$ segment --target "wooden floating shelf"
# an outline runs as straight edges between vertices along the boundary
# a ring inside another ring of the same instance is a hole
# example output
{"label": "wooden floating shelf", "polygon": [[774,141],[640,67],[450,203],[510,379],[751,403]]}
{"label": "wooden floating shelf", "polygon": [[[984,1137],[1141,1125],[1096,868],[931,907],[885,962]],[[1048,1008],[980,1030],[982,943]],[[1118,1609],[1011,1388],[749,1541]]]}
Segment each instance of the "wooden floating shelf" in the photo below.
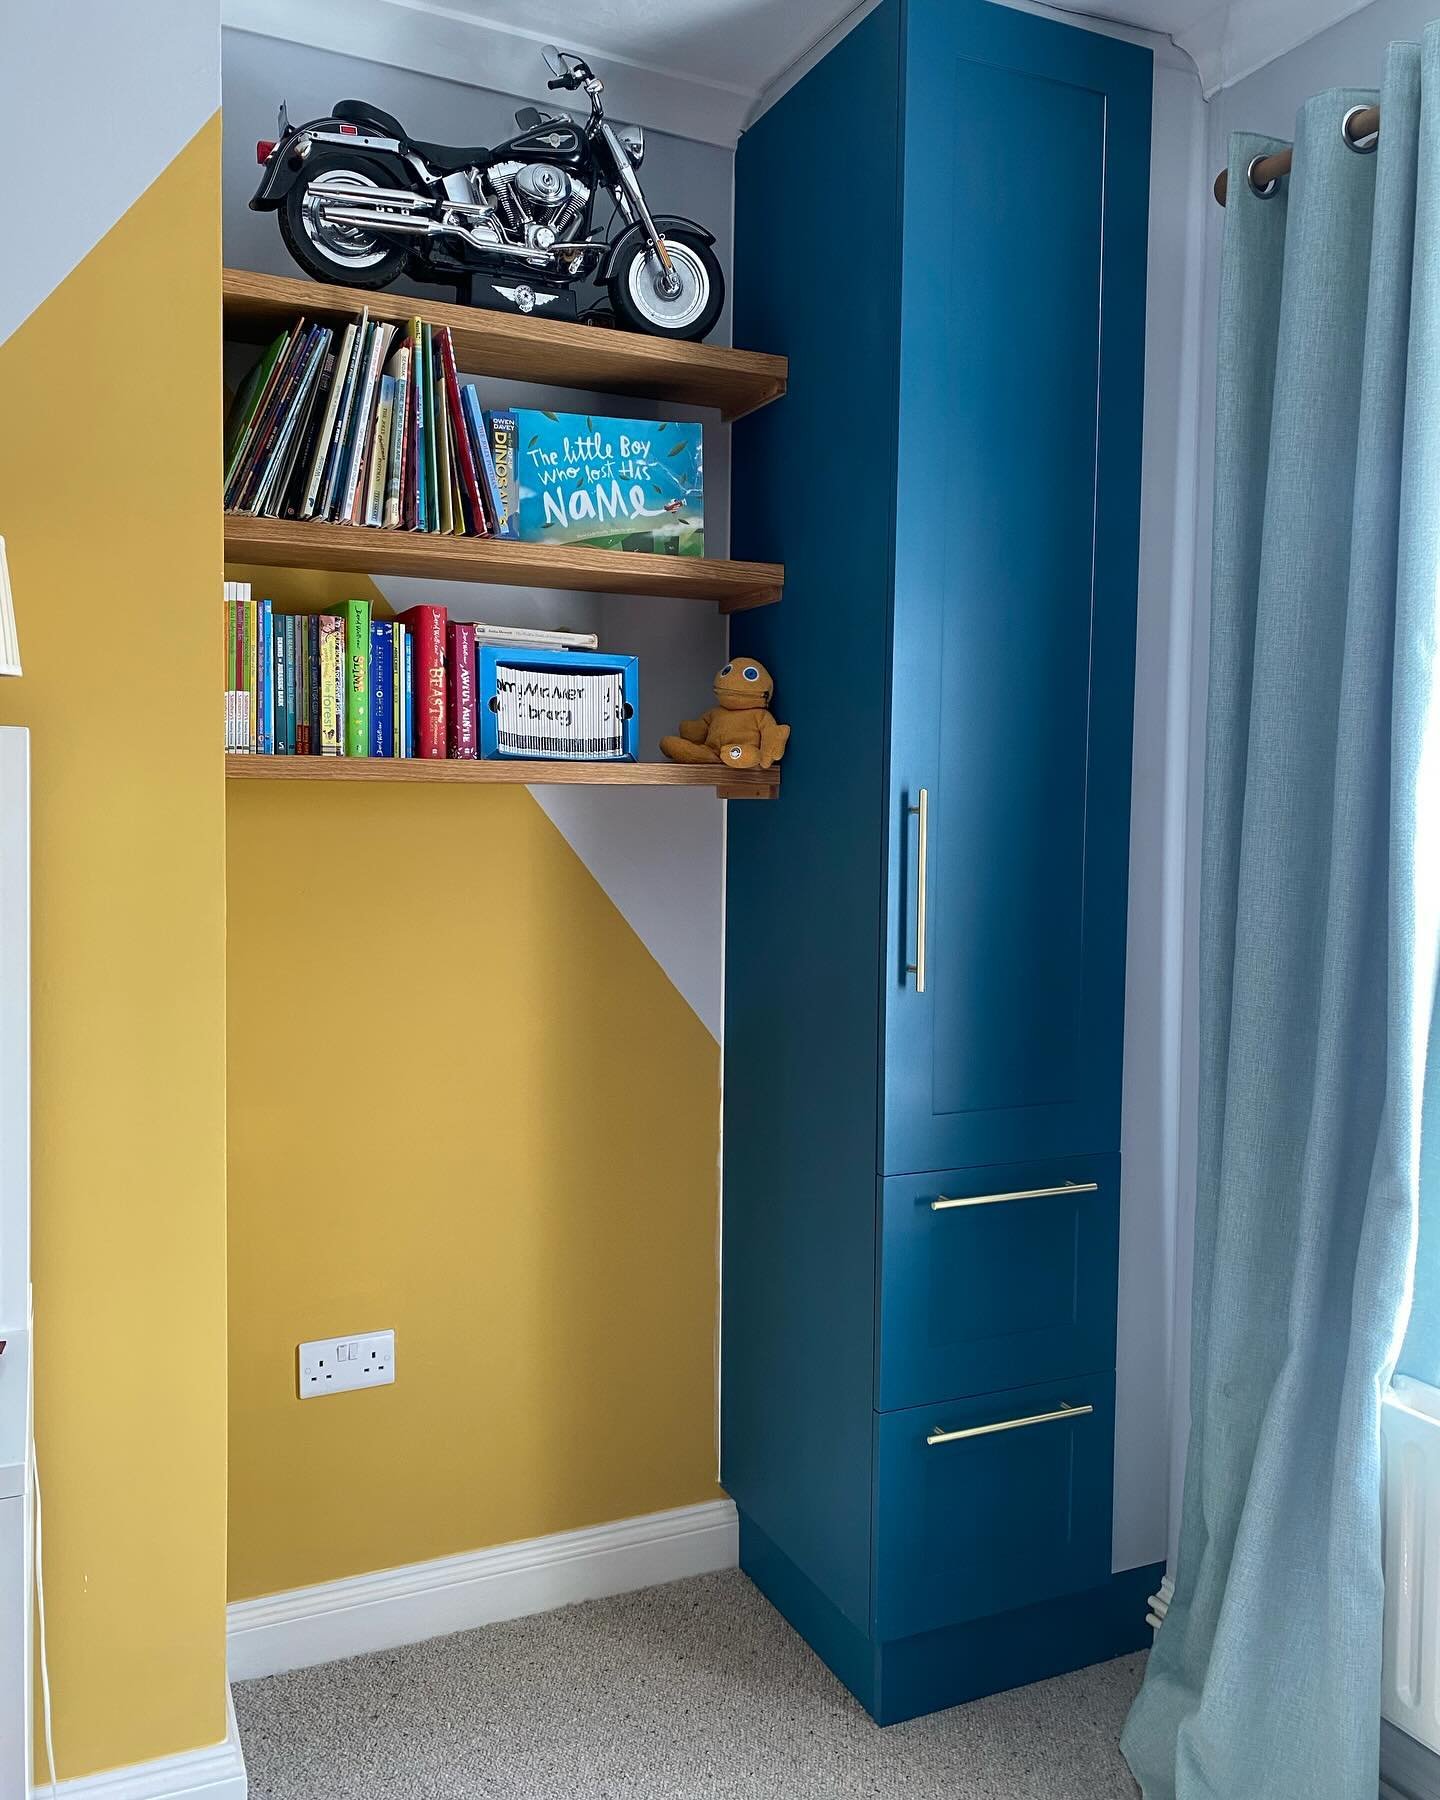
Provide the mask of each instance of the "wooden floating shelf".
{"label": "wooden floating shelf", "polygon": [[392,575],[503,585],[714,601],[727,614],[779,601],[785,576],[782,565],[518,542],[493,538],[454,537],[390,529],[273,519],[228,512],[225,516],[225,556],[231,562],[376,575]]}
{"label": "wooden floating shelf", "polygon": [[711,788],[723,799],[771,799],[779,792],[779,769],[727,771],[718,767],[670,763],[616,762],[583,763],[521,760],[465,760],[360,758],[226,754],[226,777],[231,780],[377,782],[468,784],[621,786]]}
{"label": "wooden floating shelf", "polygon": [[788,378],[787,357],[693,343],[677,343],[637,333],[462,306],[388,292],[368,292],[297,279],[226,268],[223,278],[226,337],[243,341],[267,341],[299,314],[326,322],[348,319],[367,306],[371,318],[403,325],[417,315],[439,328],[449,326],[460,371],[616,395],[641,395],[681,404],[717,409],[725,420],[741,417],[784,395]]}

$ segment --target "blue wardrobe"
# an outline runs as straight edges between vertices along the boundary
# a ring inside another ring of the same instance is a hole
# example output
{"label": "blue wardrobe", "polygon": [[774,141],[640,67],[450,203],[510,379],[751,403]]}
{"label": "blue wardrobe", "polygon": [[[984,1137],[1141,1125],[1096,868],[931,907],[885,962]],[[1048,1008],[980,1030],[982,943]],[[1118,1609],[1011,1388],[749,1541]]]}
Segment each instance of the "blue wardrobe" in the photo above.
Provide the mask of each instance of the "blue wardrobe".
{"label": "blue wardrobe", "polygon": [[795,727],[777,803],[729,807],[725,1063],[722,1480],[740,1511],[742,1567],[882,1723],[1140,1647],[1153,1568],[1111,1576],[1120,1106],[1152,66],[1148,51],[981,0],[885,0],[743,136],[736,157],[735,339],[790,356],[789,397],[735,427],[734,553],[786,563],[784,600],[733,621],[732,645],[774,672],[777,715]]}

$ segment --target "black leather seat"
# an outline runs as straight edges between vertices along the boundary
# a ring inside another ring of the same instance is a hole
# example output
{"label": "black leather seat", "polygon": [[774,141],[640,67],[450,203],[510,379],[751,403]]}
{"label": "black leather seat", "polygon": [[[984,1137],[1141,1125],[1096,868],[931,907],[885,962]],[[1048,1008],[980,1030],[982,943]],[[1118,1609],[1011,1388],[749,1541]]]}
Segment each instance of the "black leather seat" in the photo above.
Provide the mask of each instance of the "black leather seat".
{"label": "black leather seat", "polygon": [[456,147],[431,142],[411,139],[410,144],[433,170],[443,174],[486,163],[492,151],[486,146]]}
{"label": "black leather seat", "polygon": [[343,100],[333,107],[331,116],[362,129],[369,128],[409,143],[435,172],[445,174],[485,162],[491,154],[490,148],[483,146],[459,147],[407,138],[406,130],[395,117],[372,103],[358,100]]}

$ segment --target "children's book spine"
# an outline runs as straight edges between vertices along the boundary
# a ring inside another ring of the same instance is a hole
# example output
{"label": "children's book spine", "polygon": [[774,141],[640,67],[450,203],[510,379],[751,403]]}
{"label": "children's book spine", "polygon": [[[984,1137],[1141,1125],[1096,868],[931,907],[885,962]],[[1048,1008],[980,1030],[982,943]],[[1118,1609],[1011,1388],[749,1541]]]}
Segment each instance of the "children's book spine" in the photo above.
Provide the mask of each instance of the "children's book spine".
{"label": "children's book spine", "polygon": [[378,447],[377,415],[384,358],[394,331],[393,325],[377,324],[373,330],[355,437],[355,445],[342,517],[349,523],[363,523],[369,495],[371,464]]}
{"label": "children's book spine", "polygon": [[256,673],[256,622],[258,614],[257,602],[248,598],[244,603],[245,650],[244,655],[244,685],[247,696],[248,723],[247,750],[253,752],[258,748],[259,730],[258,693]]}
{"label": "children's book spine", "polygon": [[448,628],[447,659],[448,691],[448,752],[451,758],[470,760],[478,756],[476,700],[475,642],[473,628],[469,623],[452,622]]}
{"label": "children's book spine", "polygon": [[392,757],[394,753],[393,720],[393,665],[392,626],[388,621],[372,621],[370,628],[371,638],[370,671],[370,756],[375,757]]}
{"label": "children's book spine", "polygon": [[405,463],[409,418],[409,373],[410,351],[408,342],[402,344],[392,357],[391,366],[393,384],[391,445],[388,455],[383,517],[385,527],[399,528],[403,522]]}
{"label": "children's book spine", "polygon": [[308,674],[308,755],[322,755],[323,734],[322,719],[322,676],[320,642],[320,618],[312,614],[306,618],[306,650]]}
{"label": "children's book spine", "polygon": [[272,655],[274,707],[274,734],[272,753],[278,755],[286,753],[285,739],[286,729],[288,666],[285,643],[286,620],[284,614],[275,614],[272,621]]}
{"label": "children's book spine", "polygon": [[292,614],[287,619],[287,668],[288,672],[287,737],[287,754],[294,755],[298,753],[298,741],[301,620]]}
{"label": "children's book spine", "polygon": [[309,697],[308,620],[303,616],[296,616],[294,623],[294,647],[296,676],[295,733],[295,755],[309,754]]}
{"label": "children's book spine", "polygon": [[368,491],[363,522],[368,526],[380,526],[383,522],[389,458],[391,449],[395,385],[394,377],[388,374],[381,377],[370,469],[368,477]]}
{"label": "children's book spine", "polygon": [[278,512],[278,502],[283,492],[323,361],[325,343],[329,333],[317,326],[311,334],[305,360],[293,392],[287,403],[272,447],[266,459],[261,477],[250,504],[252,514]]}
{"label": "children's book spine", "polygon": [[427,502],[426,529],[433,532],[440,531],[440,508],[438,420],[443,421],[443,414],[437,414],[435,403],[435,369],[432,326],[422,320],[422,363],[424,398],[424,416],[426,440],[426,464],[425,471]]}
{"label": "children's book spine", "polygon": [[495,535],[505,539],[519,539],[518,423],[514,412],[506,410],[491,410],[484,415],[488,427],[499,491],[501,524]]}
{"label": "children's book spine", "polygon": [[310,473],[323,435],[323,424],[329,405],[337,360],[333,331],[317,380],[314,399],[284,497],[282,506],[283,516],[291,518],[301,517],[307,496]]}
{"label": "children's book spine", "polygon": [[376,328],[368,323],[357,339],[354,371],[348,405],[343,408],[340,429],[341,444],[329,514],[337,522],[345,522],[357,456],[363,456],[363,445],[360,441],[363,424],[363,411]]}
{"label": "children's book spine", "polygon": [[413,640],[413,697],[415,753],[420,759],[445,759],[447,737],[446,608],[435,605],[422,605],[409,609],[403,616],[403,622],[410,626]]}
{"label": "children's book spine", "polygon": [[498,535],[502,514],[499,485],[485,417],[477,391],[471,383],[460,387],[461,414],[475,462],[486,532]]}
{"label": "children's book spine", "polygon": [[316,328],[303,328],[303,321],[267,408],[265,417],[260,421],[243,465],[239,481],[230,502],[233,509],[257,511],[292,411],[294,400],[308,363]]}
{"label": "children's book spine", "polygon": [[392,665],[391,692],[391,739],[394,757],[401,758],[405,755],[404,742],[404,682],[405,672],[404,641],[407,634],[405,626],[396,621],[391,626],[390,644]]}
{"label": "children's book spine", "polygon": [[344,623],[345,669],[343,699],[345,726],[343,739],[345,755],[362,758],[369,755],[370,653],[371,629],[370,600],[350,599],[333,610]]}
{"label": "children's book spine", "polygon": [[352,322],[346,328],[336,355],[325,406],[307,474],[299,516],[304,520],[316,516],[323,493],[323,487],[334,450],[336,424],[353,358],[357,326]]}
{"label": "children's book spine", "polygon": [[319,723],[320,751],[322,755],[335,756],[343,754],[343,734],[340,724],[339,707],[342,703],[344,668],[344,622],[332,615],[322,615],[318,620]]}
{"label": "children's book spine", "polygon": [[438,336],[447,404],[456,452],[465,521],[469,530],[476,535],[487,535],[490,529],[481,493],[482,477],[467,428],[450,330],[445,327]]}
{"label": "children's book spine", "polygon": [[224,676],[222,686],[225,702],[225,749],[228,754],[236,749],[233,693],[237,690],[234,677],[233,623],[235,602],[228,597],[228,583],[227,596],[224,602],[224,621],[225,633],[223,649]]}
{"label": "children's book spine", "polygon": [[414,707],[414,682],[413,629],[404,626],[402,686],[403,716],[403,753],[406,759],[415,758]]}
{"label": "children's book spine", "polygon": [[427,532],[429,509],[428,477],[429,457],[426,413],[425,346],[424,326],[417,318],[413,323],[412,385],[414,392],[414,429],[413,433],[414,475],[412,498],[413,517],[411,524],[413,529]]}
{"label": "children's book spine", "polygon": [[281,334],[266,353],[266,367],[254,400],[254,405],[236,442],[234,450],[227,464],[224,503],[228,507],[235,505],[251,467],[274,405],[279,386],[283,380],[299,338],[303,336],[303,318],[294,329]]}
{"label": "children's book spine", "polygon": [[347,462],[350,440],[350,426],[369,337],[368,311],[362,311],[361,318],[354,327],[355,336],[341,394],[316,512],[318,519],[334,518]]}

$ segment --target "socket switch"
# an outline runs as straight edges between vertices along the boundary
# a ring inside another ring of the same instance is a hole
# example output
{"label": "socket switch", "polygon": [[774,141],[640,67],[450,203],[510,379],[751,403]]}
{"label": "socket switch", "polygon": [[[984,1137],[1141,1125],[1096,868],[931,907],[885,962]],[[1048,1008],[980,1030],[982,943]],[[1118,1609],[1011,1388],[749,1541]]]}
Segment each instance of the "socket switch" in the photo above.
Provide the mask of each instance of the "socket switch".
{"label": "socket switch", "polygon": [[301,1343],[298,1347],[298,1395],[303,1400],[364,1388],[390,1384],[395,1381],[395,1337],[392,1329]]}

